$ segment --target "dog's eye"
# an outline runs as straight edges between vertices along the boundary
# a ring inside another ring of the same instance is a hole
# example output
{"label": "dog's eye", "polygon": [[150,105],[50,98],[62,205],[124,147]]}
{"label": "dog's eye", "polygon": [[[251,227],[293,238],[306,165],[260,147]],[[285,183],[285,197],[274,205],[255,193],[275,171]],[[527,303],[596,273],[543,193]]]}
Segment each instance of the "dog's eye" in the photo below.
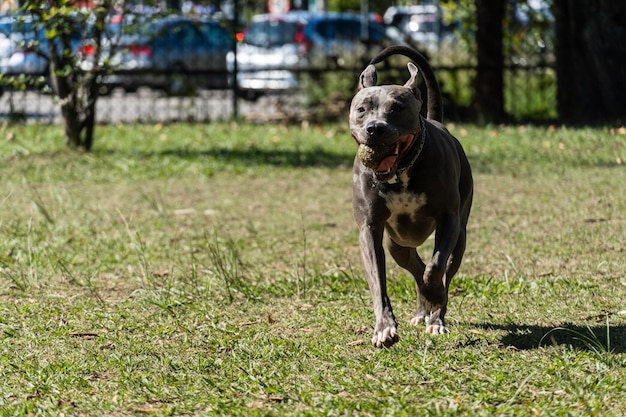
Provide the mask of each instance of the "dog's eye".
{"label": "dog's eye", "polygon": [[399,103],[394,103],[389,110],[390,113],[395,113],[403,111],[405,108],[405,106],[404,106]]}
{"label": "dog's eye", "polygon": [[364,113],[366,111],[365,107],[361,106],[357,108],[357,112],[360,113]]}

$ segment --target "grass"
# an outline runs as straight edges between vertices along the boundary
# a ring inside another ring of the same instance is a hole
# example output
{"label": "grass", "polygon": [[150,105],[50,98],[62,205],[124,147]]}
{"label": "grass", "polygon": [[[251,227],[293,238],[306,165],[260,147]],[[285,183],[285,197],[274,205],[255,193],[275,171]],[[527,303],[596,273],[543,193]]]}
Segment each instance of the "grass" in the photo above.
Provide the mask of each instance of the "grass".
{"label": "grass", "polygon": [[379,351],[369,345],[374,320],[359,258],[357,235],[351,216],[350,167],[355,148],[345,124],[293,127],[226,123],[203,125],[100,126],[93,154],[78,154],[65,149],[61,128],[35,125],[0,125],[0,415],[419,415],[585,415],[619,416],[626,412],[626,277],[624,268],[626,207],[626,151],[623,128],[500,127],[448,126],[463,143],[474,168],[476,191],[465,260],[453,284],[448,316],[452,334],[435,338],[408,324],[415,305],[412,279],[390,261],[389,289],[400,324],[400,344]]}

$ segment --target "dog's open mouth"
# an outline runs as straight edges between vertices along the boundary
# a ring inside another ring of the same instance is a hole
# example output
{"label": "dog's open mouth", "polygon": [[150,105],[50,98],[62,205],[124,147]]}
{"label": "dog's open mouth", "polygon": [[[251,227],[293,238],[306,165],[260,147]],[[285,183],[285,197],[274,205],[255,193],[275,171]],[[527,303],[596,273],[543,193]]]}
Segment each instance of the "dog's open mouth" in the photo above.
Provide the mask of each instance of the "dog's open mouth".
{"label": "dog's open mouth", "polygon": [[365,144],[359,144],[357,156],[362,163],[368,168],[374,171],[375,175],[380,178],[393,173],[413,142],[415,134],[408,134],[401,137],[401,139],[391,145],[370,146]]}

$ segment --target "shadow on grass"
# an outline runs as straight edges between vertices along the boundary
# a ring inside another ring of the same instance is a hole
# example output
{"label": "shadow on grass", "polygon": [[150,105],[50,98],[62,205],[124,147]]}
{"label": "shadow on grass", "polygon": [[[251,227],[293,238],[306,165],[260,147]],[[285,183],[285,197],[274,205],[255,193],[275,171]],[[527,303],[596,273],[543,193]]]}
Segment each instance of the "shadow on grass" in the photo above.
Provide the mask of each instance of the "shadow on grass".
{"label": "shadow on grass", "polygon": [[[258,167],[265,166],[271,167],[298,168],[316,167],[325,168],[337,168],[352,167],[356,150],[352,151],[332,151],[321,148],[314,148],[298,149],[261,147],[235,148],[220,146],[197,149],[182,146],[178,148],[162,149],[139,149],[127,151],[113,148],[103,148],[96,145],[92,155],[125,158],[132,158],[137,160],[174,158],[183,161],[191,162],[198,161],[215,161],[225,165],[234,166]],[[514,165],[505,157],[498,155],[486,155],[469,155],[474,174],[507,174],[524,175],[535,172],[539,165],[545,168],[545,172],[558,173],[569,167],[586,168],[613,168],[621,166],[611,160],[592,160],[575,159],[561,161],[556,167],[547,162],[549,158],[531,158],[525,161],[515,160]]]}
{"label": "shadow on grass", "polygon": [[542,168],[540,172],[551,173],[560,173],[569,168],[580,168],[621,169],[623,166],[621,162],[617,162],[609,156],[599,157],[595,159],[586,155],[580,156],[563,157],[556,163],[552,163],[553,159],[553,155],[536,155],[526,156],[523,158],[518,155],[502,155],[495,153],[489,153],[473,154],[468,152],[467,156],[471,164],[473,173],[476,174],[509,174],[517,176],[523,175],[536,174],[538,166]]}
{"label": "shadow on grass", "polygon": [[261,149],[252,147],[247,149],[234,149],[214,147],[210,149],[188,149],[182,148],[151,151],[141,150],[132,151],[127,153],[116,149],[106,149],[100,148],[93,151],[95,155],[129,157],[140,159],[163,158],[177,158],[182,160],[193,161],[212,159],[219,160],[222,164],[248,166],[252,165],[257,166],[298,167],[351,167],[355,154],[330,152],[323,149],[309,149],[305,150],[289,149]]}
{"label": "shadow on grass", "polygon": [[597,350],[606,350],[616,353],[626,353],[626,325],[608,325],[609,344],[607,344],[607,325],[584,326],[568,323],[557,327],[524,325],[504,325],[482,324],[478,326],[487,330],[504,331],[508,333],[501,340],[502,344],[521,350],[529,350],[549,345],[566,346],[571,346],[577,349],[592,351]]}

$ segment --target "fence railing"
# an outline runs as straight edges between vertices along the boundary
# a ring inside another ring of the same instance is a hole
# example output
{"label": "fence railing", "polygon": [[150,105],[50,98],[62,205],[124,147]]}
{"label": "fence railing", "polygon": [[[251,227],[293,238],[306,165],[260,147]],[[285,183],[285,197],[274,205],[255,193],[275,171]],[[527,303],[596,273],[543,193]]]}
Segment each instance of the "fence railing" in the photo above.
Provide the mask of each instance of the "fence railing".
{"label": "fence railing", "polygon": [[[310,81],[297,91],[261,95],[254,101],[235,97],[231,89],[214,90],[198,89],[186,96],[169,95],[163,91],[141,88],[134,92],[117,89],[98,99],[96,120],[100,123],[142,123],[182,121],[189,122],[205,122],[230,119],[236,117],[254,120],[307,119],[314,110],[317,119],[323,119],[326,110],[328,118],[342,117],[336,112],[342,105],[314,108],[320,100],[311,100],[308,96],[314,93],[311,85],[315,86],[315,94],[337,94],[335,85],[328,86],[324,91],[324,84],[332,72],[300,72],[299,77],[306,77]],[[504,95],[506,112],[516,121],[541,121],[554,119],[556,115],[556,78],[554,68],[548,65],[526,66],[506,66],[504,76],[505,84]],[[0,120],[11,122],[59,123],[60,111],[52,95],[34,90],[18,91],[5,89],[0,96]],[[472,118],[472,85],[476,72],[476,67],[464,65],[460,66],[435,66],[434,70],[441,84],[445,98],[447,119],[467,120]],[[344,109],[349,101],[360,70],[334,70],[338,77],[346,81],[347,91],[330,100],[344,101]]]}

